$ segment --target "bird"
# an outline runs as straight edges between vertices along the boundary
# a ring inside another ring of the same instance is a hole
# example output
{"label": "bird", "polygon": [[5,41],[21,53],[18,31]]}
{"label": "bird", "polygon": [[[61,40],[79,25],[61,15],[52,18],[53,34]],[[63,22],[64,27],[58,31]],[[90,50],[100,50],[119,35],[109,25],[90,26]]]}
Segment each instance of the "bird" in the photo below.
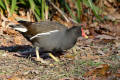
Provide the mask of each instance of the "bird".
{"label": "bird", "polygon": [[62,24],[58,23],[60,22],[52,21],[44,21],[36,22],[22,21],[18,21],[19,24],[13,25],[8,25],[15,30],[19,31],[28,41],[30,41],[35,48],[36,49],[36,53],[37,61],[41,61],[42,63],[46,63],[39,55],[39,50],[41,54],[42,53],[49,53],[49,56],[55,60],[57,62],[59,62],[59,59],[55,57],[52,53],[55,53],[70,49],[71,48],[74,46],[77,41],[78,37],[83,37],[88,38],[88,37],[85,33],[82,27],[83,26],[74,26],[70,28],[68,28]]}

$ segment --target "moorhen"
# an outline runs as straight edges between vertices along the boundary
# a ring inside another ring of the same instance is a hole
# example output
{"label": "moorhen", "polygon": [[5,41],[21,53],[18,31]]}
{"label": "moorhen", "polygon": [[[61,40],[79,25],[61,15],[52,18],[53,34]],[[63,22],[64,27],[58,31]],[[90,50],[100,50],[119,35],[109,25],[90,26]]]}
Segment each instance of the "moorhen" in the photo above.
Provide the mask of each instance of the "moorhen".
{"label": "moorhen", "polygon": [[11,25],[9,25],[9,26],[18,31],[22,33],[24,37],[32,43],[35,48],[36,46],[36,52],[37,60],[43,62],[41,63],[45,63],[46,62],[42,60],[44,59],[41,59],[39,55],[39,50],[41,53],[45,53],[46,52],[50,54],[48,55],[56,61],[59,61],[56,57],[51,54],[52,53],[54,53],[65,50],[72,48],[75,44],[77,40],[78,37],[82,36],[87,38],[86,34],[84,32],[82,27],[80,26],[74,26],[70,28],[68,28],[65,26],[57,22],[53,21],[47,21],[35,22],[19,21],[17,21],[21,24]]}

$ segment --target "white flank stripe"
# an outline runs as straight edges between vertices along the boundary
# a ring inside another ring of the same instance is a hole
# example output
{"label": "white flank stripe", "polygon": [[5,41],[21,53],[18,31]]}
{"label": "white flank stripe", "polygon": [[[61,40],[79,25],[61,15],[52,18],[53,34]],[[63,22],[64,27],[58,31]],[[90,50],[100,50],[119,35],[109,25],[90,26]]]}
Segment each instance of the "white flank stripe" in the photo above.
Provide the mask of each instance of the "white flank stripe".
{"label": "white flank stripe", "polygon": [[25,28],[17,27],[13,29],[20,31],[21,32],[27,32],[27,29]]}
{"label": "white flank stripe", "polygon": [[49,35],[52,33],[58,32],[60,30],[55,30],[51,31],[43,33],[36,34],[36,35],[30,38],[30,40],[34,39],[34,38],[42,36]]}

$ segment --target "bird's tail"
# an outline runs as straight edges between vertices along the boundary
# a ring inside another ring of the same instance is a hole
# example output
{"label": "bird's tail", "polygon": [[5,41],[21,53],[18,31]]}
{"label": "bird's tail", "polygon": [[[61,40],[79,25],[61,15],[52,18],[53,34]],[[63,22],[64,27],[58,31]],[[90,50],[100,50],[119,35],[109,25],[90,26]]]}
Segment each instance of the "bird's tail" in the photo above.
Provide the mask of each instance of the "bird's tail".
{"label": "bird's tail", "polygon": [[8,26],[20,32],[27,32],[27,28],[24,26],[20,24],[13,24],[15,25],[10,25]]}
{"label": "bird's tail", "polygon": [[20,20],[21,21],[16,22],[19,24],[13,24],[8,26],[18,31],[23,32],[27,32],[27,28],[30,27],[28,26],[32,24],[32,22]]}

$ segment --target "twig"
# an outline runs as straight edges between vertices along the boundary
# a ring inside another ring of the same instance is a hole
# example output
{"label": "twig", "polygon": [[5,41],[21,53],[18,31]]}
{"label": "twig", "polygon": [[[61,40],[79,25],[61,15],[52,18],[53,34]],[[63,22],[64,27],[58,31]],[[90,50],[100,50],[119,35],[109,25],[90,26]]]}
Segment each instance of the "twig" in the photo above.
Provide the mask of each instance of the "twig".
{"label": "twig", "polygon": [[49,3],[57,10],[58,10],[59,13],[64,17],[67,22],[70,22],[70,20],[66,17],[64,12],[62,12],[56,5],[55,6],[53,2],[50,1],[52,0],[48,0]]}
{"label": "twig", "polygon": [[69,20],[72,21],[72,22],[77,24],[78,22],[73,19],[69,17]]}

